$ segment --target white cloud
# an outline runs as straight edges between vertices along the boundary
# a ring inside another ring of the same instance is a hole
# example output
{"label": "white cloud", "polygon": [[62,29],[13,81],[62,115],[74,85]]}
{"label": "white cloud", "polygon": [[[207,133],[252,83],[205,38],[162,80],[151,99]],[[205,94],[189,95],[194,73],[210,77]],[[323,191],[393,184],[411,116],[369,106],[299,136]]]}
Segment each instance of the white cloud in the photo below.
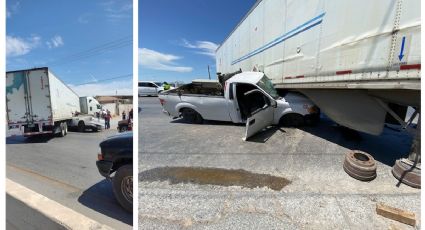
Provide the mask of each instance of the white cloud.
{"label": "white cloud", "polygon": [[152,50],[145,48],[139,48],[139,64],[143,67],[156,70],[160,70],[176,72],[190,72],[194,69],[192,67],[180,66],[179,66],[174,62],[177,60],[182,59],[182,57],[170,54],[161,53],[157,51]]}
{"label": "white cloud", "polygon": [[13,4],[12,4],[7,7],[6,8],[6,17],[9,18],[19,10],[20,6],[20,2],[18,1]]}
{"label": "white cloud", "polygon": [[215,52],[219,45],[209,41],[197,41],[193,43],[190,42],[185,39],[182,39],[183,44],[182,44],[184,47],[198,50],[196,53],[197,53],[209,56],[213,58],[215,58]]}
{"label": "white cloud", "polygon": [[86,13],[81,15],[80,15],[77,20],[78,20],[78,22],[82,24],[86,24],[89,23],[89,17],[92,15],[88,13]]}
{"label": "white cloud", "polygon": [[104,9],[106,13],[106,17],[111,21],[117,21],[121,19],[127,18],[131,18],[133,5],[131,0],[126,1],[122,1],[110,0],[111,1],[106,1],[101,3],[101,5]]}
{"label": "white cloud", "polygon": [[21,56],[26,54],[30,52],[31,50],[39,45],[41,38],[38,36],[34,35],[28,39],[24,39],[19,37],[9,36],[7,34],[6,39],[6,56],[12,57],[17,56]]}
{"label": "white cloud", "polygon": [[127,81],[117,81],[106,83],[97,83],[81,85],[76,86],[69,83],[69,87],[75,91],[79,96],[83,96],[112,95],[131,95],[133,94],[132,85],[132,81],[131,81],[125,80]]}
{"label": "white cloud", "polygon": [[64,43],[62,37],[58,35],[55,35],[51,40],[46,42],[46,46],[47,45],[49,49],[54,48],[56,48],[64,45]]}

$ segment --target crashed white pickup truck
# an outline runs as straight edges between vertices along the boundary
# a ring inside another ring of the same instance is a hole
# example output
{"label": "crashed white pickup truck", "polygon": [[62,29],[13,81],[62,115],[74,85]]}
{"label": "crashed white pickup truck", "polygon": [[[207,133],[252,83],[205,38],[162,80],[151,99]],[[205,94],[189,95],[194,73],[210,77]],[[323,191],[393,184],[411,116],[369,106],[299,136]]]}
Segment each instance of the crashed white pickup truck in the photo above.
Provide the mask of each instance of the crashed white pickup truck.
{"label": "crashed white pickup truck", "polygon": [[261,72],[244,72],[235,75],[226,80],[223,84],[213,80],[195,80],[191,83],[172,90],[165,91],[159,94],[159,99],[165,113],[174,118],[182,117],[184,120],[196,123],[202,123],[204,120],[228,121],[235,123],[246,123],[245,140],[270,125],[280,125],[299,126],[305,123],[315,123],[319,118],[320,114],[319,110],[310,100],[303,96],[295,93],[288,93],[283,99],[278,95],[270,80]]}

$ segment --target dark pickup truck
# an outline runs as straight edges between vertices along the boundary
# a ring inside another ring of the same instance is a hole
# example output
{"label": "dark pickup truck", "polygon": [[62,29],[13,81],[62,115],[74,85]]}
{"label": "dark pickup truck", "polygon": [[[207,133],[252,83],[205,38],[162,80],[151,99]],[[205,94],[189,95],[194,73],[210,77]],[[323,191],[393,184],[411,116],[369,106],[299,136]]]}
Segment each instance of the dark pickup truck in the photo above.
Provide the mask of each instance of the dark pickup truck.
{"label": "dark pickup truck", "polygon": [[[114,194],[117,200],[125,210],[132,213],[133,207],[133,136],[133,132],[125,132],[110,137],[104,140],[99,144],[101,152],[98,155],[98,159],[96,164],[101,175],[112,181]],[[115,174],[112,178],[111,176],[115,171]]]}

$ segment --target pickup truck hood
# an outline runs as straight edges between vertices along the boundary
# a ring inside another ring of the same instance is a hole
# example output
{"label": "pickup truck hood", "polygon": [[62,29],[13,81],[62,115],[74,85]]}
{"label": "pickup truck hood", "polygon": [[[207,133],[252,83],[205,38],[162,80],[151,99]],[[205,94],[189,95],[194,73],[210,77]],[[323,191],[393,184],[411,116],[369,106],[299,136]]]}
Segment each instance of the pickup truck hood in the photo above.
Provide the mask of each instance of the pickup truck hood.
{"label": "pickup truck hood", "polygon": [[133,132],[123,132],[109,137],[104,140],[99,144],[101,148],[105,147],[110,146],[122,145],[126,146],[128,145],[132,145],[133,139]]}
{"label": "pickup truck hood", "polygon": [[115,162],[116,160],[123,159],[132,159],[133,155],[133,133],[131,132],[124,132],[119,134],[111,136],[102,141],[99,145],[100,146],[102,155],[104,160],[109,161]]}

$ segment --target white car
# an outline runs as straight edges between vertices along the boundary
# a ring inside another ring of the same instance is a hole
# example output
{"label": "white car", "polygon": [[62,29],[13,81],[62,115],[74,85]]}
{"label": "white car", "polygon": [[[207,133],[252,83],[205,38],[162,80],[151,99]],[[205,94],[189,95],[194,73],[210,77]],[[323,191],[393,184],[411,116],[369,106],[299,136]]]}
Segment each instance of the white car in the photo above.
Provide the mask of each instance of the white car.
{"label": "white car", "polygon": [[289,93],[283,98],[278,95],[270,80],[262,72],[245,72],[235,75],[226,81],[223,85],[217,81],[211,80],[195,80],[190,84],[184,85],[173,90],[169,90],[159,94],[159,100],[163,107],[165,113],[174,118],[182,117],[185,121],[200,123],[204,120],[208,120],[227,121],[235,123],[246,123],[246,129],[244,140],[270,125],[278,125],[299,126],[305,123],[310,123],[316,121],[320,115],[320,110],[308,98],[296,93]]}
{"label": "white car", "polygon": [[152,81],[139,81],[138,84],[138,95],[141,96],[157,96],[160,92],[164,91],[164,88],[161,86]]}

